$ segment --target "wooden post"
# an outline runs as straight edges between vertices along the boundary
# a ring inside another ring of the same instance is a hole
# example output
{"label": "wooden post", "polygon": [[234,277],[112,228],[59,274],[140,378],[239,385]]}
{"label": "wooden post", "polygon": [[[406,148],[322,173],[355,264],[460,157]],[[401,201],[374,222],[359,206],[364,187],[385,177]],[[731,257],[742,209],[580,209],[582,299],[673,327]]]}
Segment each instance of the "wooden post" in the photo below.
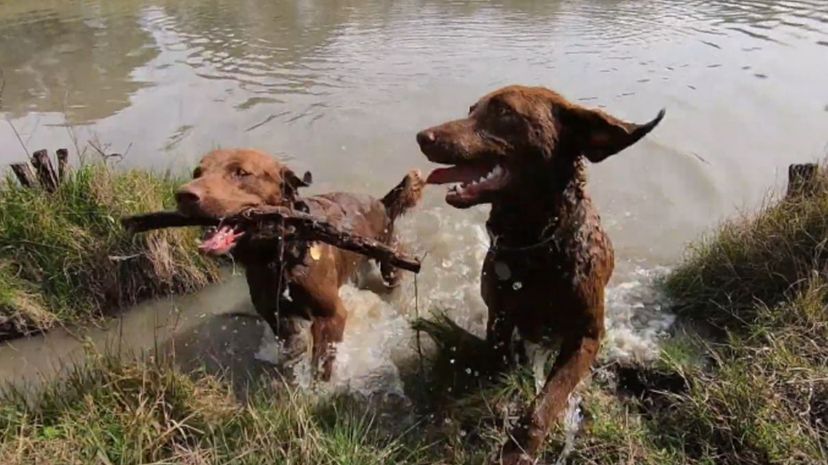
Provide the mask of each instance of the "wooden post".
{"label": "wooden post", "polygon": [[11,169],[22,186],[28,188],[33,188],[37,186],[37,181],[33,171],[28,163],[24,162],[25,163],[14,163],[10,165]]}
{"label": "wooden post", "polygon": [[803,164],[790,164],[788,170],[788,187],[786,195],[786,199],[813,195],[818,185],[818,165],[814,163],[807,163]]}
{"label": "wooden post", "polygon": [[68,150],[65,148],[61,148],[56,151],[58,163],[58,182],[64,182],[67,171],[68,165]]}
{"label": "wooden post", "polygon": [[58,178],[55,172],[47,151],[48,150],[42,149],[33,153],[31,162],[37,172],[38,178],[43,188],[50,192],[57,190],[58,184]]}

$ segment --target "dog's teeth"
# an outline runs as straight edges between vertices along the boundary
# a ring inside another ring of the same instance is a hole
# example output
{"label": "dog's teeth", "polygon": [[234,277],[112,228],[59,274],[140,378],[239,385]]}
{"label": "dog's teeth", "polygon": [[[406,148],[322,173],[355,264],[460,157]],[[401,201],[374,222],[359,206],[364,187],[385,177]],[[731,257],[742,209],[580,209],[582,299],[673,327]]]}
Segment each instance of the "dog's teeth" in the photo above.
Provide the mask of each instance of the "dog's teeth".
{"label": "dog's teeth", "polygon": [[491,171],[490,175],[496,176],[500,176],[502,174],[503,170],[500,165],[498,165]]}
{"label": "dog's teeth", "polygon": [[487,178],[486,176],[481,176],[477,182],[480,183],[480,182],[484,182]]}

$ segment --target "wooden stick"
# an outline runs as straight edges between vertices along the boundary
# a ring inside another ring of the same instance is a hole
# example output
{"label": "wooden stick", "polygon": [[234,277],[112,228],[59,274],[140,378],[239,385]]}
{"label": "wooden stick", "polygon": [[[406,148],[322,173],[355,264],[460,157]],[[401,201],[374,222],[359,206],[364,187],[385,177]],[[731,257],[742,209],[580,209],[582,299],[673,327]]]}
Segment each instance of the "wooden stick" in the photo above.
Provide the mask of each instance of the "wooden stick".
{"label": "wooden stick", "polygon": [[419,260],[402,254],[385,244],[373,239],[357,235],[349,231],[341,229],[322,219],[315,216],[283,207],[268,207],[247,211],[241,214],[226,218],[222,221],[210,218],[184,216],[176,212],[159,212],[123,218],[121,221],[125,228],[133,232],[139,232],[172,227],[230,225],[247,228],[253,240],[273,240],[281,238],[288,240],[321,241],[342,249],[358,253],[385,262],[402,269],[418,273],[421,267]]}
{"label": "wooden stick", "polygon": [[68,162],[68,150],[65,148],[61,148],[56,151],[58,163],[58,181],[63,182],[65,178],[67,172]]}
{"label": "wooden stick", "polygon": [[58,184],[58,178],[55,172],[48,154],[48,150],[42,149],[33,153],[31,160],[31,162],[37,172],[39,181],[43,188],[50,192],[57,190]]}
{"label": "wooden stick", "polygon": [[37,181],[34,173],[29,163],[14,163],[10,165],[11,169],[22,186],[28,188],[33,188],[37,186]]}

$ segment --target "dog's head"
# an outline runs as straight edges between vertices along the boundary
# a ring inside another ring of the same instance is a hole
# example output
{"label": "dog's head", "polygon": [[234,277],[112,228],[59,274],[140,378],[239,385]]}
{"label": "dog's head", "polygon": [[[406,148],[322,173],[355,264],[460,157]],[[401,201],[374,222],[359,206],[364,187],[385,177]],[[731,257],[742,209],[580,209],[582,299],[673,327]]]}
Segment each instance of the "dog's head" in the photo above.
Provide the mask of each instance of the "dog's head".
{"label": "dog's head", "polygon": [[581,155],[593,162],[598,162],[638,141],[659,123],[664,114],[663,109],[655,119],[645,124],[627,123],[599,110],[585,108],[570,102],[557,93],[542,87],[509,86],[490,93],[471,106],[467,117],[424,130],[417,134],[417,140],[425,157],[434,162],[454,166],[433,171],[427,181],[433,184],[453,184],[446,197],[448,204],[461,208],[491,202],[501,193],[520,188],[527,179],[548,179],[547,171],[562,166],[561,162],[576,161]]}
{"label": "dog's head", "polygon": [[[288,205],[297,198],[297,189],[310,185],[311,177],[307,172],[301,178],[274,157],[257,150],[247,149],[228,149],[213,151],[205,155],[193,172],[193,179],[179,188],[175,195],[179,211],[188,215],[220,219],[238,214],[247,209],[265,206]],[[203,251],[214,254],[223,254],[230,251],[240,235],[228,227],[223,227],[209,232],[201,246]]]}

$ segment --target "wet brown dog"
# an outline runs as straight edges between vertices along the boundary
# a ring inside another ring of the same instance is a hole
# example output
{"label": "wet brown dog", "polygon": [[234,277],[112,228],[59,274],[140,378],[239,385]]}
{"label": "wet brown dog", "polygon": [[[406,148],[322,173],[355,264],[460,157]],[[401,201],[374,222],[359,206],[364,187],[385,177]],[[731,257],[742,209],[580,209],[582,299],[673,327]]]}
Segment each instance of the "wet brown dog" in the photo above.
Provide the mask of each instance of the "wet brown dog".
{"label": "wet brown dog", "polygon": [[[226,226],[209,232],[200,248],[206,253],[219,255],[231,252],[244,267],[252,301],[257,311],[285,344],[289,354],[295,356],[304,351],[298,319],[311,319],[312,366],[323,381],[330,378],[334,355],[333,344],[342,340],[347,312],[339,296],[339,288],[355,274],[366,258],[325,244],[289,243],[282,251],[274,244],[256,244]],[[321,217],[352,232],[390,244],[394,243],[394,221],[419,201],[424,182],[418,172],[410,172],[402,182],[381,199],[348,193],[331,193],[300,199],[296,191],[310,183],[309,172],[302,179],[272,156],[254,149],[214,150],[206,155],[194,171],[193,180],[180,188],[175,195],[179,210],[186,214],[223,218],[257,206],[291,206]],[[387,286],[394,287],[399,277],[393,266],[381,262],[380,269]]]}
{"label": "wet brown dog", "polygon": [[433,184],[452,184],[445,201],[459,209],[490,202],[491,211],[487,226],[492,241],[482,269],[482,294],[489,310],[487,337],[504,362],[509,362],[514,329],[529,341],[540,342],[550,336],[562,342],[559,354],[540,394],[513,430],[500,458],[504,464],[531,463],[541,448],[552,423],[562,414],[571,392],[588,373],[598,351],[604,331],[604,291],[614,267],[613,248],[600,223],[600,219],[585,188],[586,181],[584,159],[596,163],[640,140],[662,120],[663,109],[653,121],[642,125],[623,122],[603,112],[584,108],[545,88],[510,86],[486,95],[471,107],[468,117],[436,126],[416,134],[418,143],[429,161],[454,166],[433,171],[426,182]]}

